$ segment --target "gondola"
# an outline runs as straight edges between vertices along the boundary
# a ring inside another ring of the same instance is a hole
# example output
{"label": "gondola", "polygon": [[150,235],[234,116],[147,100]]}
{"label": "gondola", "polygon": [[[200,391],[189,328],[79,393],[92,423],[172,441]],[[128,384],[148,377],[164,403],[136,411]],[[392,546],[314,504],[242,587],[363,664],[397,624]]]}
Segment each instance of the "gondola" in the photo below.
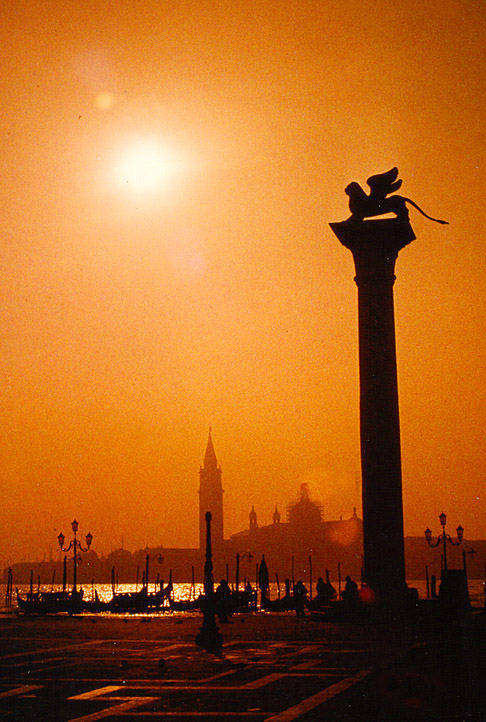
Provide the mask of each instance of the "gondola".
{"label": "gondola", "polygon": [[[192,566],[192,580],[188,599],[182,600],[174,600],[172,595],[169,596],[169,606],[172,611],[192,611],[200,608],[200,598],[196,596],[194,566]],[[170,583],[172,585],[172,572],[171,570]]]}
{"label": "gondola", "polygon": [[64,613],[73,614],[84,612],[83,593],[82,589],[70,592],[65,591],[59,592],[31,592],[27,593],[26,597],[22,597],[17,587],[16,592],[19,613],[37,615]]}
{"label": "gondola", "polygon": [[231,595],[231,600],[232,611],[235,613],[256,611],[257,607],[257,595],[256,590],[250,589],[252,590],[234,590]]}
{"label": "gondola", "polygon": [[266,596],[262,596],[260,605],[263,610],[268,611],[291,611],[295,610],[295,602],[293,596],[287,595],[279,599],[270,600]]}
{"label": "gondola", "polygon": [[99,598],[97,590],[94,590],[94,599],[88,600],[83,600],[83,611],[94,614],[99,613],[106,612],[110,612],[110,607],[112,600],[107,601],[101,600]]}
{"label": "gondola", "polygon": [[112,599],[109,603],[109,611],[116,613],[141,613],[158,611],[168,606],[172,591],[172,583],[157,592],[148,592],[147,588],[143,587],[140,591],[114,594]]}
{"label": "gondola", "polygon": [[199,598],[195,599],[175,600],[169,597],[169,606],[172,611],[191,611],[200,608],[200,603]]}

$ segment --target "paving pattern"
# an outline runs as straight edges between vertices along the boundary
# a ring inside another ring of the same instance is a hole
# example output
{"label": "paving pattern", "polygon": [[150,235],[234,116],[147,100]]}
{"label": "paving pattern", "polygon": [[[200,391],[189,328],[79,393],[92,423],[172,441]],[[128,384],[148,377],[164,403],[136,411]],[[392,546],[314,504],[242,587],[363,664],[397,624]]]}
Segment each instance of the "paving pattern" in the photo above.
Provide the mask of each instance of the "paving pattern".
{"label": "paving pattern", "polygon": [[129,635],[112,638],[98,635],[91,639],[69,638],[58,633],[54,636],[37,632],[31,639],[24,628],[19,636],[4,630],[0,655],[0,719],[48,722],[90,722],[96,720],[129,720],[135,717],[166,720],[270,720],[274,722],[287,722],[301,718],[366,677],[370,650],[360,642],[333,640],[302,641],[238,637],[226,640],[221,655],[214,655],[197,648],[190,633],[183,639],[133,638],[133,623]]}
{"label": "paving pattern", "polygon": [[194,643],[203,621],[199,613],[140,616],[91,616],[25,617],[0,613],[0,720],[11,722],[88,722],[105,719],[115,722],[146,718],[152,720],[268,720],[274,722],[320,722],[325,719],[334,722],[457,722],[486,720],[486,694],[481,672],[485,665],[485,614],[480,612],[471,617],[427,627],[417,623],[338,624],[312,618],[298,619],[292,614],[261,613],[235,616],[228,625],[219,625],[224,642],[220,655],[207,652]]}

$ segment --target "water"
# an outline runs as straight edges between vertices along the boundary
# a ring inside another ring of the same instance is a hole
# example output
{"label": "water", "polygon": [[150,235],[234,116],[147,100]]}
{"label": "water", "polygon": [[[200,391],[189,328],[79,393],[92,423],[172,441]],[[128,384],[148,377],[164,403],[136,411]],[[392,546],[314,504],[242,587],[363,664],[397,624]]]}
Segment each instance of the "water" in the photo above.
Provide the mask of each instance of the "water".
{"label": "water", "polygon": [[[485,581],[476,579],[470,579],[468,585],[471,603],[473,607],[483,607],[485,603]],[[93,600],[95,589],[101,601],[109,601],[112,597],[112,589],[111,584],[97,584],[93,585],[83,585],[85,600]],[[173,598],[177,601],[190,599],[191,583],[175,583],[173,587]],[[407,585],[417,588],[421,599],[426,598],[426,580],[410,580]],[[117,588],[118,593],[134,592],[141,589],[140,584],[120,584]],[[0,610],[5,611],[5,599],[6,585],[0,585]],[[61,591],[62,587],[58,585],[51,586],[47,584],[41,585],[39,590],[44,592],[53,591]],[[270,598],[275,598],[279,595],[276,583],[270,583]],[[198,582],[195,586],[195,598],[203,593],[203,585]],[[19,585],[20,592],[23,597],[29,590],[29,584]],[[16,596],[14,592],[13,599],[13,611],[17,608]],[[333,586],[338,590],[338,581],[332,581]],[[155,591],[154,585],[149,585],[149,592]],[[284,595],[284,588],[281,584],[281,594]],[[315,582],[312,589],[315,596]],[[37,591],[37,585],[34,585],[34,591]],[[167,606],[166,611],[170,611]]]}

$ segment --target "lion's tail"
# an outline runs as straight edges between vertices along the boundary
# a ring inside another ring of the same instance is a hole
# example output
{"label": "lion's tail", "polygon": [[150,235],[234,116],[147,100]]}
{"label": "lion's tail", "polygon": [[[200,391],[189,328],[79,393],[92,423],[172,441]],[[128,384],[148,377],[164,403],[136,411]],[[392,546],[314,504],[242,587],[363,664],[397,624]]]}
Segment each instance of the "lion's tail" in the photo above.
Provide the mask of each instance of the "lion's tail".
{"label": "lion's tail", "polygon": [[407,197],[404,197],[404,200],[409,203],[413,206],[425,217],[432,221],[436,222],[440,224],[448,224],[448,221],[443,220],[434,218],[429,215],[422,210],[413,200]]}

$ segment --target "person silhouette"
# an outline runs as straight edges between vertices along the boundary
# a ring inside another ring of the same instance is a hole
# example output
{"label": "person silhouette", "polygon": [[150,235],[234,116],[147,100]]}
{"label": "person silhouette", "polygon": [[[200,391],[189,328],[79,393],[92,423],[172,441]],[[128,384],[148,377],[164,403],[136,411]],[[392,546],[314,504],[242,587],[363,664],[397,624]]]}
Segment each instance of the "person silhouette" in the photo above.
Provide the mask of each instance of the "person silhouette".
{"label": "person silhouette", "polygon": [[359,599],[357,583],[348,575],[345,579],[346,582],[344,590],[342,593],[342,598],[345,603],[353,605],[357,603]]}
{"label": "person silhouette", "polygon": [[316,602],[320,605],[326,605],[329,601],[335,597],[336,593],[335,589],[329,581],[324,582],[323,578],[319,576],[316,587],[317,595]]}
{"label": "person silhouette", "polygon": [[294,599],[295,609],[297,617],[301,617],[305,616],[304,608],[308,605],[307,590],[305,586],[300,579],[294,586]]}
{"label": "person silhouette", "polygon": [[221,623],[225,623],[228,622],[228,616],[231,616],[231,590],[226,580],[222,579],[215,591],[215,602],[216,612]]}

